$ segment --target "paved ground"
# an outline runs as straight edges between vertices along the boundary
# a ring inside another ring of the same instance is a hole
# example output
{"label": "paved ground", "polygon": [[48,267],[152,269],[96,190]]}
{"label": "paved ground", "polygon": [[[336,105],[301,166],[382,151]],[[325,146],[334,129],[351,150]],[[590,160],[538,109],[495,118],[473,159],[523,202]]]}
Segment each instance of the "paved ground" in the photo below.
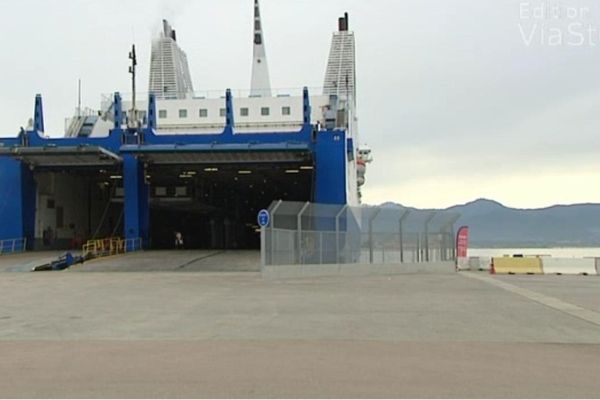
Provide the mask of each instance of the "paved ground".
{"label": "paved ground", "polygon": [[[491,277],[487,274],[415,275],[358,278],[346,277],[266,281],[256,272],[201,273],[155,272],[116,273],[112,272],[80,273],[74,271],[0,274],[0,397],[488,397],[597,397],[600,392],[600,323],[593,322],[600,314],[600,277],[528,276]],[[172,253],[162,261],[157,253],[146,261],[154,265],[165,262],[169,270],[184,259]],[[239,255],[222,255],[221,261],[244,258]],[[248,269],[257,262],[253,257],[248,263]],[[93,271],[93,262],[84,267]]]}
{"label": "paved ground", "polygon": [[[497,276],[497,279],[515,284],[519,286],[542,294],[559,298],[563,300],[600,313],[600,297],[598,280],[600,280],[600,276],[591,276],[590,279],[584,279],[580,276],[569,276],[567,275],[559,277],[549,276]],[[576,286],[576,290],[572,289]]]}
{"label": "paved ground", "polygon": [[58,258],[64,251],[45,251],[41,252],[36,252],[20,253],[0,256],[0,272],[30,272],[33,267],[47,263]]}
{"label": "paved ground", "polygon": [[82,265],[75,266],[71,271],[120,272],[143,272],[147,271],[206,272],[260,272],[260,251],[230,251],[208,250],[181,250],[179,251],[151,251],[132,253],[113,257],[109,257],[90,261]]}
{"label": "paved ground", "polygon": [[[184,272],[260,272],[260,252],[251,250],[247,251],[199,250],[180,250],[178,251],[150,251],[131,253],[123,255],[101,258],[89,261],[82,265],[77,265],[71,268],[68,272],[163,272],[167,271]],[[20,253],[0,256],[0,272],[30,272],[33,267],[47,263],[57,259],[64,251],[47,251],[43,252],[36,252]]]}

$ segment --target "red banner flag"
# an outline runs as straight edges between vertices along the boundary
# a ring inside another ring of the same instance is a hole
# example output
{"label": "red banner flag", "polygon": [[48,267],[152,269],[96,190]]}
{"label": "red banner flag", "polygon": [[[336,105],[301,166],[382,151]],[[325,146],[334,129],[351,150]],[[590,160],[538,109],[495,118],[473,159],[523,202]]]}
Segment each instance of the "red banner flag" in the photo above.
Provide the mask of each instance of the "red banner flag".
{"label": "red banner flag", "polygon": [[468,242],[469,230],[468,226],[463,226],[458,229],[456,240],[456,252],[457,258],[467,258]]}

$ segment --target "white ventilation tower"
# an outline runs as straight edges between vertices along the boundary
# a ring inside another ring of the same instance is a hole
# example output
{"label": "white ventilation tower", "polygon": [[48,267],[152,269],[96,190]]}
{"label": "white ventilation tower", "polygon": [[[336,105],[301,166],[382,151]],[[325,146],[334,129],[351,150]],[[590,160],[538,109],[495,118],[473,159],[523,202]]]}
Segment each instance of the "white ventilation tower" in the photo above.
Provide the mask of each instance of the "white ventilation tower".
{"label": "white ventilation tower", "polygon": [[324,94],[329,95],[336,95],[340,98],[351,99],[353,103],[356,98],[355,52],[355,40],[354,33],[349,30],[349,22],[348,13],[345,13],[344,17],[339,18],[339,29],[333,35],[324,83]]}
{"label": "white ventilation tower", "polygon": [[150,65],[150,74],[149,91],[154,93],[158,99],[184,99],[190,96],[193,92],[193,87],[186,54],[178,45],[176,39],[176,32],[166,20],[163,20],[163,30],[159,38],[155,39],[152,44],[151,60]]}
{"label": "white ventilation tower", "polygon": [[250,97],[271,97],[271,88],[265,47],[261,21],[260,16],[259,0],[254,0],[254,36],[253,41],[254,45],[253,54],[253,61]]}

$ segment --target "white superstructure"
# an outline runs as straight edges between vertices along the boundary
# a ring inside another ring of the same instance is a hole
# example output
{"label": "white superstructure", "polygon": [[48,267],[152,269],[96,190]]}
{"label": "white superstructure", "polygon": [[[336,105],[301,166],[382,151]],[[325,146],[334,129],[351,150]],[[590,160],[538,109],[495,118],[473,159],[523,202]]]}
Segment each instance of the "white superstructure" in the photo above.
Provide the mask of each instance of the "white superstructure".
{"label": "white superstructure", "polygon": [[271,86],[265,46],[260,13],[259,0],[254,0],[254,25],[253,48],[253,59],[251,85],[251,91],[250,95],[253,97],[271,97]]}
{"label": "white superstructure", "polygon": [[149,91],[154,93],[158,99],[180,99],[188,97],[194,91],[191,78],[186,54],[178,45],[176,39],[176,32],[166,20],[163,20],[163,28],[160,36],[152,42],[152,47],[150,65]]}
{"label": "white superstructure", "polygon": [[[370,147],[360,145],[358,130],[358,119],[356,113],[356,70],[355,39],[354,32],[349,30],[349,16],[347,12],[338,21],[338,31],[333,33],[330,50],[323,87],[323,94],[336,99],[337,108],[333,111],[337,113],[338,126],[346,127],[349,136],[353,139],[356,145],[355,160],[348,160],[355,165],[350,170],[353,175],[350,180],[353,183],[348,185],[348,194],[356,193],[356,201],[360,203],[361,193],[360,187],[364,185],[367,165],[373,161]],[[356,182],[356,190],[351,189]],[[348,203],[352,203],[351,198]]]}
{"label": "white superstructure", "polygon": [[[278,95],[267,97],[259,97],[249,96],[248,92],[239,92],[233,91],[234,129],[236,133],[253,132],[292,132],[299,131],[303,124],[303,98],[301,89],[281,91]],[[157,99],[156,103],[157,117],[157,133],[205,134],[213,134],[224,129],[226,121],[226,108],[224,96],[212,93],[203,93],[197,92],[191,98],[183,99]],[[318,94],[310,96],[311,110],[311,118],[312,122],[320,121],[323,127],[325,123],[324,113],[330,102],[330,97]],[[147,100],[137,101],[139,110],[147,110]],[[131,101],[125,100],[122,107],[128,110],[131,106]],[[144,117],[145,111],[140,111]]]}
{"label": "white superstructure", "polygon": [[333,34],[324,82],[324,94],[332,95],[336,95],[341,98],[347,98],[354,102],[356,98],[355,52],[355,41],[354,32],[349,31],[349,21],[347,12],[343,17],[339,19],[339,30]]}

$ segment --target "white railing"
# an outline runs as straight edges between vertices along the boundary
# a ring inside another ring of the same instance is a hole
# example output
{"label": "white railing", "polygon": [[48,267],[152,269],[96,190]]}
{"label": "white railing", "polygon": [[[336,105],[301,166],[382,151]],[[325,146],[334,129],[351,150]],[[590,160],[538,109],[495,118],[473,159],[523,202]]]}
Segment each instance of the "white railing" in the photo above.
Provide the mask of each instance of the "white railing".
{"label": "white railing", "polygon": [[[184,92],[180,93],[170,92],[165,94],[166,97],[170,96],[182,99],[216,99],[225,98],[226,89],[220,90],[208,90],[189,92]],[[303,92],[303,87],[295,87],[291,88],[271,88],[271,97],[289,97],[302,96]],[[231,89],[232,96],[235,98],[245,98],[250,97],[251,89]],[[113,101],[114,94],[108,93],[102,93],[101,98],[103,104],[109,104]],[[323,91],[323,87],[308,87],[310,96],[322,95]],[[147,100],[149,92],[145,91],[136,91],[137,98],[144,102]],[[123,101],[129,101],[132,96],[132,92],[119,92]],[[162,99],[161,94],[157,94],[157,98]]]}
{"label": "white railing", "polygon": [[0,255],[20,252],[24,252],[26,250],[27,238],[17,238],[15,239],[6,239],[0,240]]}
{"label": "white railing", "polygon": [[124,240],[124,246],[125,252],[130,252],[139,251],[143,250],[142,243],[142,238],[130,238]]}

